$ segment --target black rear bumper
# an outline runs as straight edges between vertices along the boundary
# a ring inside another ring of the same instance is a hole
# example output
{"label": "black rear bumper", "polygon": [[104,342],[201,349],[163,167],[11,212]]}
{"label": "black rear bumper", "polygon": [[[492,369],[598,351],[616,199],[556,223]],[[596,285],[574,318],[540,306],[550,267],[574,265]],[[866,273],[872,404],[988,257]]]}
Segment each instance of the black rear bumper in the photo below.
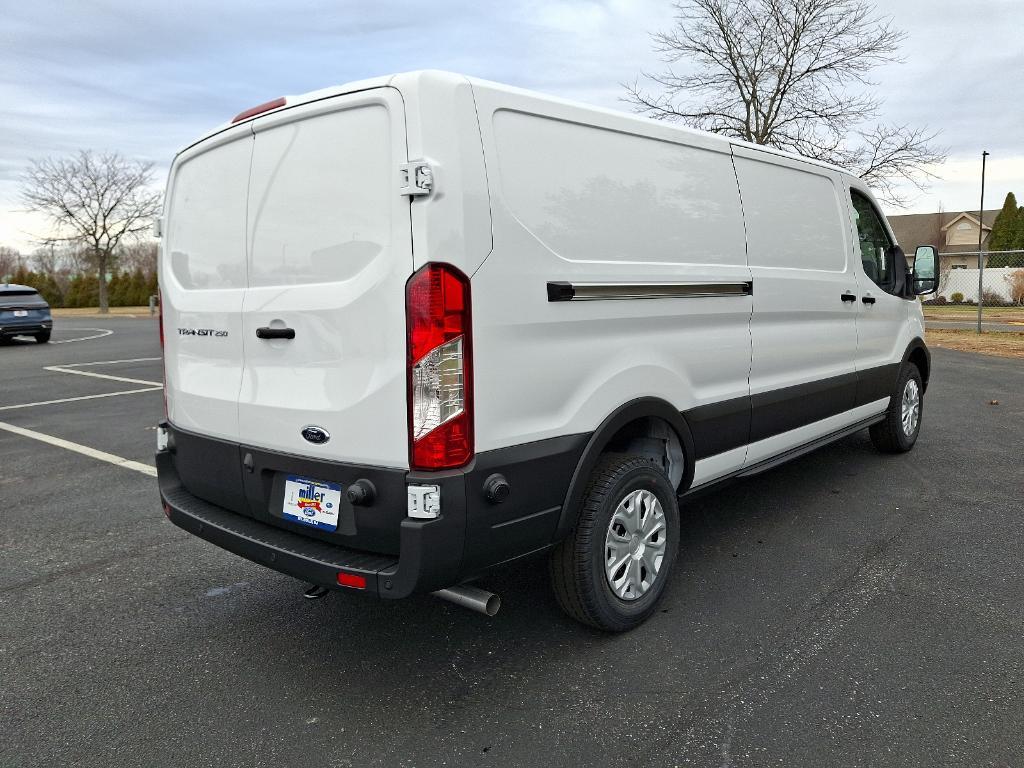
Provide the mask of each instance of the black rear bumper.
{"label": "black rear bumper", "polygon": [[160,492],[165,514],[175,525],[222,548],[262,565],[310,583],[333,589],[351,589],[338,585],[338,573],[343,572],[366,578],[365,592],[382,597],[401,598],[416,592],[432,591],[456,584],[464,539],[464,521],[453,503],[445,515],[431,520],[402,520],[400,534],[401,556],[365,552],[314,539],[217,506],[190,493],[183,485],[175,469],[171,453],[164,451],[156,455]]}
{"label": "black rear bumper", "polygon": [[35,322],[18,324],[6,323],[0,325],[0,336],[5,337],[10,337],[22,335],[29,336],[51,331],[52,329],[52,321]]}
{"label": "black rear bumper", "polygon": [[[293,577],[331,589],[354,589],[338,585],[339,572],[364,577],[365,593],[392,599],[446,588],[470,579],[493,565],[551,546],[563,498],[588,436],[577,435],[481,453],[465,468],[448,472],[422,473],[322,462],[266,452],[195,435],[171,427],[174,448],[156,453],[156,464],[163,512],[175,525],[226,550]],[[280,505],[280,473],[291,472],[350,485],[358,477],[370,477],[379,493],[373,506],[353,508],[344,501],[338,533],[326,535],[284,522],[272,511]],[[440,486],[441,515],[433,520],[406,517],[406,485],[424,482]],[[482,491],[487,477],[500,472],[511,483],[511,496],[502,503],[489,502]]]}

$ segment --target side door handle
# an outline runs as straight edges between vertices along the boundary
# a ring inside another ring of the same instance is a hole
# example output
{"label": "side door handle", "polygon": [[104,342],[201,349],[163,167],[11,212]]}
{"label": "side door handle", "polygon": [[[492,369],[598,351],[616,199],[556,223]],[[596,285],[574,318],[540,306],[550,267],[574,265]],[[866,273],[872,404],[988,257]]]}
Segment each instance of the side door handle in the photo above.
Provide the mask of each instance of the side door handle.
{"label": "side door handle", "polygon": [[256,337],[262,339],[286,339],[290,340],[295,338],[295,330],[291,328],[260,327],[256,329]]}
{"label": "side door handle", "polygon": [[876,303],[876,298],[867,295],[862,297],[862,302],[867,305],[872,305]]}
{"label": "side door handle", "polygon": [[841,298],[843,302],[856,302],[856,295],[848,292],[841,294]]}

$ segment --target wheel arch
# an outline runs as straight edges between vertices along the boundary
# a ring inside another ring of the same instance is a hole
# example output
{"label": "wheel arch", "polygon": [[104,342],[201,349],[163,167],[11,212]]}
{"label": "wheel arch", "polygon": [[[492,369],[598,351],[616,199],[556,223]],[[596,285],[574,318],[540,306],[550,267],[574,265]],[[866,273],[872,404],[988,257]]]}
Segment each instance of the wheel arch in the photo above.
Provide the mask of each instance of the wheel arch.
{"label": "wheel arch", "polygon": [[930,352],[924,340],[919,337],[915,337],[908,345],[905,351],[901,362],[905,364],[909,362],[917,366],[921,374],[923,391],[927,391],[930,376],[931,362]]}
{"label": "wheel arch", "polygon": [[683,456],[682,476],[676,490],[678,494],[690,487],[694,474],[695,451],[692,434],[681,412],[665,400],[652,397],[646,397],[633,400],[621,406],[611,413],[592,434],[574,471],[567,490],[553,540],[558,541],[568,534],[574,522],[574,512],[582,500],[590,476],[606,449],[615,443],[617,437],[629,434],[631,428],[657,420],[668,425],[678,440]]}

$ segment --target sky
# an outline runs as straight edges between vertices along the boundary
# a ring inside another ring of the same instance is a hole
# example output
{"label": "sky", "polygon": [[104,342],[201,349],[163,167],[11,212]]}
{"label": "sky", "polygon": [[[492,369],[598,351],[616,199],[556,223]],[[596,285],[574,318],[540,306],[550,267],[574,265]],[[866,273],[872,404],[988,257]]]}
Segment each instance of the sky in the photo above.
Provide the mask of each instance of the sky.
{"label": "sky", "polygon": [[[296,0],[274,3],[257,0],[178,0],[156,3],[145,0],[0,0],[0,244],[30,251],[35,237],[46,233],[43,221],[21,210],[18,181],[30,158],[69,155],[81,148],[111,150],[155,164],[156,184],[161,185],[176,150],[246,108],[273,98],[383,74],[428,68],[459,72],[627,112],[621,84],[661,65],[651,47],[650,32],[671,28],[674,13],[671,0],[502,0],[395,0]],[[989,150],[985,208],[999,207],[1008,190],[1024,198],[1024,84],[1024,48],[1019,0],[896,0],[878,7],[909,35],[899,52],[905,62],[886,65],[873,73],[883,104],[882,120],[937,128],[950,160],[935,172],[942,177],[901,212],[977,209],[980,189],[980,152]]]}

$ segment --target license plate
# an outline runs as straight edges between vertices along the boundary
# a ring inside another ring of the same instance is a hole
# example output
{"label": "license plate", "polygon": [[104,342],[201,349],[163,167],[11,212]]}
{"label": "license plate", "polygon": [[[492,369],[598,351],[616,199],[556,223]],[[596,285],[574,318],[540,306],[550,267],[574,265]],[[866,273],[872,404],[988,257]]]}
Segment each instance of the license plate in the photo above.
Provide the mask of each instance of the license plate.
{"label": "license plate", "polygon": [[27,317],[28,315],[28,311],[26,310],[14,310],[13,314],[15,318],[16,317]]}
{"label": "license plate", "polygon": [[342,487],[338,484],[297,476],[288,475],[286,479],[282,512],[283,518],[322,530],[333,532],[337,529]]}

